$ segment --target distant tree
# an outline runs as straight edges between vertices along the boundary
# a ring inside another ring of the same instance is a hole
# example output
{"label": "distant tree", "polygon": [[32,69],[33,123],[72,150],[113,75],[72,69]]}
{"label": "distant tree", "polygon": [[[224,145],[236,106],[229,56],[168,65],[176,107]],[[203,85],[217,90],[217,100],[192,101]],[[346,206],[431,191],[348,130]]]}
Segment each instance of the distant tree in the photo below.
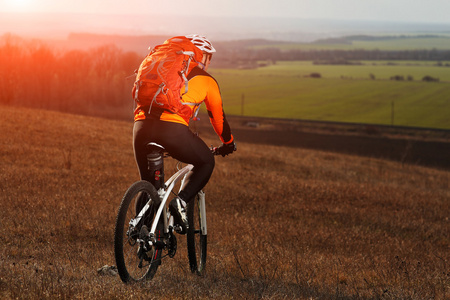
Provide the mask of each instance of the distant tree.
{"label": "distant tree", "polygon": [[23,48],[19,46],[16,40],[12,36],[8,35],[4,37],[4,45],[0,49],[0,103],[7,104],[16,104],[19,89],[20,91],[19,76],[20,71],[23,67],[23,65],[18,65],[19,62],[23,61],[23,59],[26,55]]}
{"label": "distant tree", "polygon": [[56,64],[57,60],[53,52],[45,45],[40,45],[36,48],[31,50],[29,56],[28,63],[26,64],[27,68],[26,72],[28,77],[23,78],[32,78],[32,80],[27,80],[30,90],[34,93],[28,96],[30,101],[34,102],[34,106],[42,108],[54,108],[52,100],[53,87],[53,83],[55,76],[55,72],[57,68]]}
{"label": "distant tree", "polygon": [[404,76],[400,75],[396,75],[389,78],[392,80],[402,81],[404,80]]}
{"label": "distant tree", "polygon": [[431,82],[439,82],[439,78],[435,78],[431,76],[427,75],[426,77],[425,75],[422,79],[422,81]]}

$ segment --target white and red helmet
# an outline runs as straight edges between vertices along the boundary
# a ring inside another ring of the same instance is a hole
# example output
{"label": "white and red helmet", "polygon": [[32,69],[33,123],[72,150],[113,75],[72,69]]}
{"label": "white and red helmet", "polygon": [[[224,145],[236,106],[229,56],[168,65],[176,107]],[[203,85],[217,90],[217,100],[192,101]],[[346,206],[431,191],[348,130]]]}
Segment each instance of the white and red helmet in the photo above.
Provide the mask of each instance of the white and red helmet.
{"label": "white and red helmet", "polygon": [[203,52],[205,52],[209,54],[212,54],[216,52],[215,48],[213,47],[211,42],[205,37],[197,34],[193,34],[185,36],[187,37],[193,44]]}

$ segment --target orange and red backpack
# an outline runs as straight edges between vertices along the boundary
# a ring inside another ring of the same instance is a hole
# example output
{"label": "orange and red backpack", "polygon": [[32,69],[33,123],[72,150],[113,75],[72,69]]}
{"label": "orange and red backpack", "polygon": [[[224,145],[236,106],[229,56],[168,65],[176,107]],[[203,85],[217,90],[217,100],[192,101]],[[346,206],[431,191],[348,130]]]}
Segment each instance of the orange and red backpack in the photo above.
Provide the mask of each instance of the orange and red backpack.
{"label": "orange and red backpack", "polygon": [[183,103],[181,100],[181,88],[185,85],[185,94],[188,90],[188,85],[187,74],[202,60],[202,51],[195,46],[189,39],[183,36],[178,36],[167,40],[161,45],[154,47],[140,65],[137,74],[132,93],[137,105],[141,107],[149,106],[148,115],[154,105],[182,116],[187,121],[191,118],[193,110],[189,107],[189,103]]}

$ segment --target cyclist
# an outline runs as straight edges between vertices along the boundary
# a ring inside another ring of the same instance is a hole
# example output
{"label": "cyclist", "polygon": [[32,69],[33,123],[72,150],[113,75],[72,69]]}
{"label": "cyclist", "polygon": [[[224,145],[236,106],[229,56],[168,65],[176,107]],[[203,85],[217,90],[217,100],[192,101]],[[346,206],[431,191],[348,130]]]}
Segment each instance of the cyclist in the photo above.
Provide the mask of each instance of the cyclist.
{"label": "cyclist", "polygon": [[[147,163],[147,150],[146,146],[150,141],[161,145],[176,159],[194,166],[193,170],[186,183],[178,195],[169,203],[169,209],[174,218],[175,223],[181,226],[182,230],[180,233],[186,233],[188,226],[187,216],[185,208],[187,203],[207,184],[213,171],[215,163],[213,154],[203,140],[189,130],[189,124],[180,116],[171,112],[155,106],[152,107],[150,113],[144,108],[138,106],[135,111],[135,121],[133,130],[134,152],[141,179],[151,181]],[[188,75],[188,92],[182,96],[182,101],[192,103],[205,103],[212,126],[222,142],[221,146],[216,150],[223,156],[230,154],[236,150],[235,142],[223,110],[222,101],[218,84],[214,78],[207,72],[212,56],[216,51],[209,40],[203,36],[195,34],[186,36],[203,54],[202,61]]]}

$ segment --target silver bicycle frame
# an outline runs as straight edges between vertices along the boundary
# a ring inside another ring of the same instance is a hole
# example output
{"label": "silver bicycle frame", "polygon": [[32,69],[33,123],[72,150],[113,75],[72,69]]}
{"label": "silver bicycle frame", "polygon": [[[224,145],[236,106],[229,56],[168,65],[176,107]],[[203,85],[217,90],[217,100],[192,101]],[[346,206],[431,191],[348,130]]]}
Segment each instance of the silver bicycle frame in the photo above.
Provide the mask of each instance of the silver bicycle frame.
{"label": "silver bicycle frame", "polygon": [[[192,169],[193,167],[194,166],[189,164],[178,171],[173,175],[166,181],[165,186],[167,187],[162,195],[162,197],[160,205],[154,219],[155,220],[152,225],[150,232],[150,234],[154,234],[155,233],[158,221],[162,214],[165,207],[167,201],[171,193],[171,192],[175,186],[180,180],[183,180]],[[166,222],[167,218],[165,216],[164,220],[165,224],[164,225],[164,229],[167,234],[167,226]]]}
{"label": "silver bicycle frame", "polygon": [[[166,189],[158,193],[160,195],[161,201],[160,205],[156,213],[150,232],[150,236],[155,236],[156,229],[158,221],[163,213],[164,221],[164,232],[167,233],[168,229],[167,218],[165,206],[168,199],[173,189],[177,183],[181,180],[180,191],[184,185],[187,175],[193,170],[193,165],[189,164],[179,170],[166,181],[165,184]],[[199,197],[199,202],[201,221],[201,226],[202,232],[205,236],[207,233],[206,215],[205,200],[205,194],[202,190],[198,193]],[[130,225],[136,227],[139,222],[142,218],[149,207],[148,202],[139,213],[136,218],[130,220]]]}
{"label": "silver bicycle frame", "polygon": [[[201,189],[197,194],[199,198],[199,206],[200,212],[199,210],[201,225],[201,230],[203,235],[207,235],[206,214],[205,198],[205,194]],[[180,191],[184,186],[184,184],[188,174],[186,174],[183,178],[181,182]],[[195,201],[195,199],[192,199],[192,201]]]}

